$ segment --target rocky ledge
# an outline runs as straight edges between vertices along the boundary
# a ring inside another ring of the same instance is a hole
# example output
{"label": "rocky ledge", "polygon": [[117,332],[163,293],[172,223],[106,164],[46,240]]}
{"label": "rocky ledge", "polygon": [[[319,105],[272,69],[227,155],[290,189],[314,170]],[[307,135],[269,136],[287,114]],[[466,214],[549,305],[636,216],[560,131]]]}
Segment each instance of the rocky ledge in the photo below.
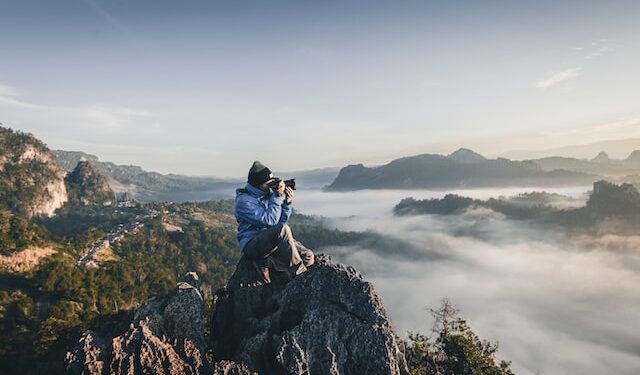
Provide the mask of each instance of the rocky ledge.
{"label": "rocky ledge", "polygon": [[252,270],[241,261],[226,287],[218,291],[214,298],[211,333],[213,340],[215,358],[231,360],[245,365],[253,371],[263,374],[408,374],[404,357],[398,347],[381,301],[371,285],[352,267],[346,267],[332,262],[329,256],[316,257],[316,263],[306,272],[285,285],[251,286]]}
{"label": "rocky ledge", "polygon": [[75,349],[67,354],[67,371],[72,374],[362,374],[408,374],[405,359],[399,349],[382,304],[372,286],[353,268],[333,263],[329,257],[320,255],[308,271],[287,283],[255,284],[254,270],[242,259],[227,285],[215,294],[211,319],[211,336],[206,338],[202,322],[203,304],[196,274],[190,273],[168,297],[153,298],[136,310],[132,323],[124,333],[102,336],[90,330],[84,333]]}

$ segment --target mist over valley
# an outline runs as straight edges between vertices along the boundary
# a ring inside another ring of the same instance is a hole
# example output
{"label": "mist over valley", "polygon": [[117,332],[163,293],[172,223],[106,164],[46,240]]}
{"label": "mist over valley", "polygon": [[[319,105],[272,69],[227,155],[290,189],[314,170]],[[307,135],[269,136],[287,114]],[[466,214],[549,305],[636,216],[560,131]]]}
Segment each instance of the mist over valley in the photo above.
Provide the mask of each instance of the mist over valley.
{"label": "mist over valley", "polygon": [[[397,332],[417,331],[428,332],[433,322],[426,310],[438,305],[441,299],[448,298],[457,305],[470,324],[481,336],[500,343],[501,356],[512,361],[514,370],[521,374],[595,374],[608,373],[633,374],[640,364],[638,355],[640,330],[635,323],[640,317],[640,301],[636,298],[640,290],[640,236],[610,234],[606,231],[592,234],[568,234],[562,226],[540,228],[526,220],[513,220],[488,208],[472,207],[453,215],[394,215],[392,208],[407,196],[423,199],[443,198],[446,193],[438,191],[369,190],[347,193],[299,192],[297,207],[303,213],[323,216],[325,225],[342,230],[375,233],[393,240],[375,242],[375,248],[363,241],[349,246],[333,246],[322,250],[361,270],[380,292]],[[516,197],[542,189],[468,189],[451,192],[476,199]],[[571,188],[544,188],[548,192],[565,196],[575,209],[585,206],[592,188],[584,186]],[[397,255],[397,241],[404,243],[401,257]]]}

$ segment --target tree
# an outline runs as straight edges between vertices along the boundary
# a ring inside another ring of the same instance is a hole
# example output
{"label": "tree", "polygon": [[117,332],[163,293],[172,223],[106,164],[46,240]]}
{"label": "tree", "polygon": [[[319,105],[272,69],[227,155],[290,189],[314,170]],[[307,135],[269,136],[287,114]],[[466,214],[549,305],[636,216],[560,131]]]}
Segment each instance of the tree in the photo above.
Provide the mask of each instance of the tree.
{"label": "tree", "polygon": [[404,350],[407,361],[412,375],[424,375],[428,374],[447,375],[513,375],[510,366],[510,362],[499,361],[494,357],[498,349],[498,344],[494,344],[486,340],[482,340],[473,332],[464,319],[458,317],[458,311],[455,306],[445,299],[439,309],[429,309],[435,321],[432,329],[432,333],[429,337],[419,333],[410,333],[407,341],[401,341],[401,346]]}

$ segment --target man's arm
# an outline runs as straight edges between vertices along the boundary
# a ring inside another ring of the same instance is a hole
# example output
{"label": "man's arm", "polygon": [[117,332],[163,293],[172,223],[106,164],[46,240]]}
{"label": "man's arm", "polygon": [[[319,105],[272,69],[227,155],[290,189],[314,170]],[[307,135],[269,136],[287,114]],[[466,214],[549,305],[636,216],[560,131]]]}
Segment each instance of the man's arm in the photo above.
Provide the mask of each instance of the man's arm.
{"label": "man's arm", "polygon": [[283,208],[282,206],[285,198],[277,195],[273,194],[267,202],[267,207],[265,208],[261,203],[256,200],[240,200],[236,206],[236,216],[241,219],[249,222],[254,225],[272,226],[278,224],[282,216]]}
{"label": "man's arm", "polygon": [[279,223],[286,223],[288,220],[292,212],[292,209],[291,204],[293,203],[294,195],[294,191],[290,187],[286,187],[284,193],[285,201],[284,199],[284,204],[282,206],[282,214]]}
{"label": "man's arm", "polygon": [[285,202],[282,206],[282,212],[280,218],[279,223],[286,223],[291,215],[292,211],[292,208],[290,204],[288,204]]}

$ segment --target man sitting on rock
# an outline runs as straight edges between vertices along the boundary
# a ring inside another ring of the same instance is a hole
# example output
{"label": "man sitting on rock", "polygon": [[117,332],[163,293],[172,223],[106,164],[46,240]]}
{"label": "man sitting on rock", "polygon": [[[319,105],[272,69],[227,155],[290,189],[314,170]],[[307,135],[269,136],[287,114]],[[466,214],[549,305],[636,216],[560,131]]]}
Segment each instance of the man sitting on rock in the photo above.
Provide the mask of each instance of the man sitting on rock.
{"label": "man sitting on rock", "polygon": [[288,280],[306,271],[308,266],[312,265],[314,261],[314,255],[312,251],[305,248],[295,241],[292,235],[290,227],[286,223],[291,215],[294,196],[294,191],[281,181],[274,185],[275,179],[271,171],[259,161],[255,161],[249,171],[248,182],[245,187],[236,191],[236,199],[235,214],[238,225],[238,232],[237,236],[244,256],[251,261],[256,269],[260,281],[265,284],[271,284],[270,269],[275,271]]}

